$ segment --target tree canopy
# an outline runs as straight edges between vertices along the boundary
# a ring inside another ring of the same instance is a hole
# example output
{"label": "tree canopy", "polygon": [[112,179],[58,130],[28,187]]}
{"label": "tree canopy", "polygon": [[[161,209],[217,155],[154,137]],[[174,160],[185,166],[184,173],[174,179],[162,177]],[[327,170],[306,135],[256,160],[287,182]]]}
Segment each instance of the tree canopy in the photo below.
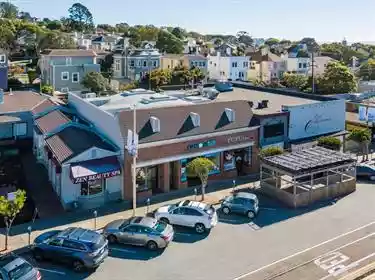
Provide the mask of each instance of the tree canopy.
{"label": "tree canopy", "polygon": [[69,19],[71,20],[71,24],[74,30],[81,31],[88,31],[93,30],[94,26],[93,19],[93,17],[90,11],[87,7],[80,3],[75,3],[68,9],[69,15]]}
{"label": "tree canopy", "polygon": [[156,42],[156,48],[157,48],[163,52],[169,53],[172,54],[181,54],[183,50],[183,42],[170,32],[164,30],[160,30],[158,36],[158,38]]}
{"label": "tree canopy", "polygon": [[280,82],[281,82],[281,84],[288,88],[300,90],[302,90],[306,88],[308,80],[308,77],[304,75],[288,73],[284,73],[284,74]]}
{"label": "tree canopy", "polygon": [[96,72],[88,72],[84,77],[82,81],[82,85],[94,92],[99,93],[107,90],[111,88],[110,87],[108,80],[100,73]]}
{"label": "tree canopy", "polygon": [[205,190],[206,184],[207,186],[209,172],[215,168],[215,164],[209,159],[204,157],[199,157],[194,159],[187,164],[187,172],[188,176],[193,177],[197,177],[200,179],[202,186],[202,200],[204,200]]}

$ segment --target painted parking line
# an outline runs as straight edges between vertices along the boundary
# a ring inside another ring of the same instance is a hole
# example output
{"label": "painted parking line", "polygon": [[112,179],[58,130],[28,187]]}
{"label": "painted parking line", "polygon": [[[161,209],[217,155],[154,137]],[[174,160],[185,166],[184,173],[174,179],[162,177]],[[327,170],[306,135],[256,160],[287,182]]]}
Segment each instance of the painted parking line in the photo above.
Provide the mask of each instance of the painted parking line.
{"label": "painted parking line", "polygon": [[275,208],[264,207],[259,207],[260,210],[275,211],[279,210]]}
{"label": "painted parking line", "polygon": [[137,252],[133,250],[126,249],[120,248],[109,248],[109,250],[113,251],[117,251],[127,253],[136,254]]}
{"label": "painted parking line", "polygon": [[41,268],[38,267],[37,269],[41,271],[43,271],[56,274],[62,275],[66,275],[66,273],[61,271],[54,270]]}
{"label": "painted parking line", "polygon": [[254,222],[251,222],[247,224],[254,230],[258,230],[262,228],[260,227],[256,224]]}
{"label": "painted parking line", "polygon": [[175,232],[175,235],[189,236],[190,236],[193,234],[180,232]]}
{"label": "painted parking line", "polygon": [[234,223],[238,223],[238,220],[232,219],[234,220],[228,219],[223,218],[225,219],[221,218],[218,218],[220,219],[217,221],[221,222]]}
{"label": "painted parking line", "polygon": [[[235,280],[239,280],[271,267],[277,264],[279,264],[292,258],[298,256],[302,254],[310,251],[314,249],[322,246],[337,240],[341,238],[349,235],[353,233],[361,230],[371,226],[375,224],[375,221],[372,222],[367,224],[347,232],[332,238],[320,243],[300,251],[288,256],[275,261],[271,263],[249,272],[241,275],[235,278],[232,279]],[[336,250],[340,250],[338,249],[336,248]]]}

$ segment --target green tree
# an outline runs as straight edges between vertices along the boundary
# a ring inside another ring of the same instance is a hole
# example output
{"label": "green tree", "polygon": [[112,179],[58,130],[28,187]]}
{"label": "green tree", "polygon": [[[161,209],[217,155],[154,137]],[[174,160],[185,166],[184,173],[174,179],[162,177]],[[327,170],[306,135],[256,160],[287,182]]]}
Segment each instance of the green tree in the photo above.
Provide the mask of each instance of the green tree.
{"label": "green tree", "polygon": [[217,48],[218,47],[223,44],[223,40],[221,38],[217,38],[214,40],[214,44]]}
{"label": "green tree", "polygon": [[316,42],[315,38],[308,37],[304,37],[306,38],[301,39],[299,43],[301,44],[305,44],[306,45],[309,52],[318,51],[319,49],[320,48],[318,43]]}
{"label": "green tree", "polygon": [[199,178],[201,182],[202,196],[202,200],[204,200],[205,196],[205,189],[207,185],[209,172],[215,168],[216,167],[214,163],[210,160],[208,158],[198,157],[189,162],[186,167],[187,169],[187,175],[190,177],[197,177]]}
{"label": "green tree", "polygon": [[307,76],[298,74],[294,74],[284,73],[284,74],[280,82],[281,82],[281,84],[288,88],[300,90],[302,90],[307,86],[307,82],[308,80]]}
{"label": "green tree", "polygon": [[181,54],[183,50],[183,42],[171,33],[167,31],[163,30],[160,30],[156,44],[156,48],[157,48],[163,52],[166,52],[172,54]]}
{"label": "green tree", "polygon": [[360,145],[363,158],[363,161],[368,161],[369,145],[371,142],[371,132],[369,129],[365,128],[366,129],[353,129],[349,135],[347,140],[351,140],[356,142]]}
{"label": "green tree", "polygon": [[171,80],[172,76],[171,71],[166,69],[167,70],[161,69],[153,69],[155,70],[151,71],[150,76],[151,81],[154,87],[154,88],[158,89],[163,85],[169,84]]}
{"label": "green tree", "polygon": [[92,92],[99,93],[107,90],[110,89],[110,86],[107,79],[100,73],[96,72],[88,72],[84,77],[82,81],[82,85],[91,90]]}
{"label": "green tree", "polygon": [[0,49],[3,49],[7,51],[10,51],[12,48],[15,37],[15,30],[11,26],[4,24],[3,24],[0,19],[0,35],[1,33],[0,40]]}
{"label": "green tree", "polygon": [[280,41],[280,40],[276,38],[270,38],[266,40],[265,43],[265,44],[269,46],[276,45],[281,42]]}
{"label": "green tree", "polygon": [[177,65],[173,70],[173,76],[177,77],[182,84],[183,84],[185,88],[186,86],[192,79],[190,70],[186,67],[182,65]]}
{"label": "green tree", "polygon": [[54,90],[53,87],[53,86],[46,84],[44,85],[42,85],[41,88],[42,93],[48,94],[52,95]]}
{"label": "green tree", "polygon": [[321,146],[332,150],[336,150],[338,151],[341,149],[342,143],[338,138],[331,136],[325,136],[327,137],[322,137],[318,139],[318,146]]}
{"label": "green tree", "polygon": [[138,29],[134,27],[130,27],[124,35],[125,37],[129,37],[129,43],[135,47],[140,47],[142,42],[142,38],[141,37]]}
{"label": "green tree", "polygon": [[185,38],[186,36],[186,31],[183,29],[179,27],[174,27],[171,32],[171,33],[179,39],[181,40]]}
{"label": "green tree", "polygon": [[283,150],[279,147],[275,146],[270,146],[272,147],[266,147],[268,148],[261,149],[260,153],[260,157],[264,157],[262,158],[273,156],[279,155],[283,154]]}
{"label": "green tree", "polygon": [[327,94],[345,93],[356,92],[357,88],[357,82],[355,77],[348,67],[339,62],[335,61],[330,61],[327,66],[324,72],[317,80],[317,84],[320,92]]}
{"label": "green tree", "polygon": [[113,64],[114,60],[113,57],[113,53],[108,53],[100,63],[101,67],[101,73],[107,78],[111,79],[113,74]]}
{"label": "green tree", "polygon": [[191,80],[194,84],[202,81],[205,77],[205,76],[201,69],[197,67],[192,67],[189,72],[190,72],[189,76]]}
{"label": "green tree", "polygon": [[250,36],[248,32],[244,31],[240,31],[238,32],[237,32],[236,36],[239,43],[243,43],[245,46],[249,46],[252,45],[253,41],[252,37]]}
{"label": "green tree", "polygon": [[0,18],[14,19],[17,18],[19,12],[18,7],[14,5],[9,1],[7,2],[0,2]]}
{"label": "green tree", "polygon": [[5,227],[6,225],[5,246],[5,250],[9,249],[8,248],[8,239],[11,227],[16,217],[20,212],[24,206],[26,199],[26,195],[25,191],[21,190],[17,190],[15,193],[14,197],[11,199],[7,198],[3,196],[0,196],[0,215],[2,215],[4,219]]}
{"label": "green tree", "polygon": [[358,77],[362,79],[367,81],[371,80],[375,80],[375,59],[369,59],[369,60],[363,63],[360,67],[359,74],[358,72]]}
{"label": "green tree", "polygon": [[32,17],[29,12],[23,12],[23,11],[19,13],[18,18],[25,21],[30,21],[28,22],[32,21]]}
{"label": "green tree", "polygon": [[46,24],[46,28],[50,29],[51,30],[63,30],[63,25],[61,21],[57,20],[52,20],[54,21],[50,21]]}
{"label": "green tree", "polygon": [[69,13],[69,18],[71,21],[74,30],[81,31],[81,32],[93,30],[94,29],[93,18],[93,17],[89,9],[85,6],[79,3],[75,3],[70,7],[68,11]]}
{"label": "green tree", "polygon": [[107,32],[111,33],[116,31],[116,27],[113,26],[108,24],[98,24],[97,27],[99,29],[101,29]]}
{"label": "green tree", "polygon": [[115,25],[116,31],[116,32],[124,34],[128,32],[129,28],[129,25],[126,23],[119,23]]}

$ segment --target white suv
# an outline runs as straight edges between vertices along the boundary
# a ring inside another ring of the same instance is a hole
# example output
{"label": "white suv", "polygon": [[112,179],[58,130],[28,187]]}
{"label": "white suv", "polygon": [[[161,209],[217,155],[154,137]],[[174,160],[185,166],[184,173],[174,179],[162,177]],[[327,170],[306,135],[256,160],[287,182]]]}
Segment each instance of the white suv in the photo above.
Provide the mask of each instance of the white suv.
{"label": "white suv", "polygon": [[159,208],[155,213],[155,218],[161,221],[175,225],[195,228],[195,231],[200,234],[212,228],[216,225],[218,221],[217,214],[214,208],[210,205],[195,201],[185,200],[175,204],[164,206]]}

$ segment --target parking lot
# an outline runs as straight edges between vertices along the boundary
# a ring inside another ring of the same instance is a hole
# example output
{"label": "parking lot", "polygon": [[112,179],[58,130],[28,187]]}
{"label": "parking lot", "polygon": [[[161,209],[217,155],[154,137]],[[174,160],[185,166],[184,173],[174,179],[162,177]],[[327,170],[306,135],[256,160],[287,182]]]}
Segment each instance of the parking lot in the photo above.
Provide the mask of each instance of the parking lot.
{"label": "parking lot", "polygon": [[95,272],[78,274],[63,266],[46,263],[36,263],[29,254],[24,255],[41,269],[44,279],[135,279],[140,280],[147,279],[176,280],[183,279],[198,280],[202,279],[229,280],[282,279],[333,280],[375,260],[375,186],[364,183],[358,185],[356,192],[341,199],[318,204],[311,208],[298,210],[286,209],[266,199],[261,199],[259,216],[251,222],[246,218],[233,215],[225,216],[219,213],[219,224],[207,235],[198,235],[190,230],[177,228],[174,240],[164,251],[150,252],[143,248],[118,245],[110,247],[110,256]]}

